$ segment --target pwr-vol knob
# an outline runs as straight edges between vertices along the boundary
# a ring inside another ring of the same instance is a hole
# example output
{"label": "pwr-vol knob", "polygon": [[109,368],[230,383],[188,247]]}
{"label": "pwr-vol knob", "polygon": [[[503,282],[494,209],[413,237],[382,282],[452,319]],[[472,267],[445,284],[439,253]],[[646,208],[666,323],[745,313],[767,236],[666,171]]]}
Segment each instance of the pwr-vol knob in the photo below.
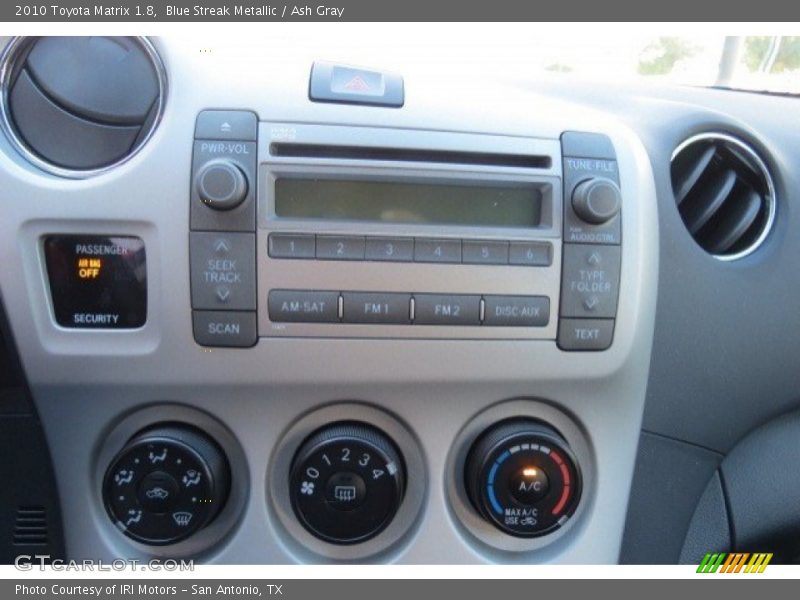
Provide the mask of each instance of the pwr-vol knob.
{"label": "pwr-vol knob", "polygon": [[343,422],[320,429],[306,440],[295,455],[290,474],[290,490],[292,506],[297,517],[306,529],[316,537],[335,544],[352,544],[365,541],[377,535],[392,521],[403,499],[405,488],[405,476],[403,460],[393,441],[380,430],[362,423]]}
{"label": "pwr-vol knob", "polygon": [[241,204],[247,195],[248,187],[247,178],[241,169],[232,161],[224,159],[214,159],[205,163],[196,174],[195,185],[201,201],[211,208],[218,210],[230,210]]}
{"label": "pwr-vol knob", "polygon": [[552,428],[535,420],[525,419],[514,419],[494,425],[480,436],[469,451],[465,468],[465,479],[468,495],[474,507],[483,518],[505,533],[519,537],[538,537],[552,532],[563,526],[575,512],[581,497],[581,477],[578,465],[565,440]]}
{"label": "pwr-vol knob", "polygon": [[585,222],[598,225],[608,221],[618,214],[621,202],[621,193],[619,187],[612,181],[605,178],[598,177],[585,180],[578,184],[575,188],[572,195],[572,205],[576,214]]}
{"label": "pwr-vol knob", "polygon": [[127,536],[142,543],[153,545],[171,544],[187,538],[210,523],[224,506],[230,489],[230,474],[228,462],[219,446],[204,433],[189,426],[172,424],[148,428],[134,436],[113,460],[106,473],[103,486],[103,494],[107,511],[117,527]]}

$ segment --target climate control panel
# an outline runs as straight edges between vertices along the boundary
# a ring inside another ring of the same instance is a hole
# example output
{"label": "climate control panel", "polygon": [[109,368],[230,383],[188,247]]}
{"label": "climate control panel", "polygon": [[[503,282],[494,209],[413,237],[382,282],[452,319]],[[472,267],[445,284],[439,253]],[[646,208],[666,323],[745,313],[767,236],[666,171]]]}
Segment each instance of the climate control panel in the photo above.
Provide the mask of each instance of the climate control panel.
{"label": "climate control panel", "polygon": [[135,435],[116,456],[109,467],[104,478],[103,495],[107,511],[118,529],[134,540],[151,545],[172,544],[187,538],[209,524],[218,514],[226,502],[230,487],[230,472],[227,459],[217,443],[202,432],[188,425],[166,424],[149,428]]}
{"label": "climate control panel", "polygon": [[403,460],[393,441],[381,431],[362,423],[337,423],[323,428],[307,439],[299,450],[293,462],[289,484],[293,508],[301,523],[314,535],[326,541],[337,544],[351,544],[365,541],[380,533],[393,519],[404,496],[406,475]]}
{"label": "climate control panel", "polygon": [[467,459],[464,478],[470,500],[481,516],[504,533],[519,537],[536,537],[551,533],[565,525],[576,509],[581,497],[581,475],[576,459],[563,437],[550,426],[532,419],[512,419],[493,426],[483,433],[471,449]]}

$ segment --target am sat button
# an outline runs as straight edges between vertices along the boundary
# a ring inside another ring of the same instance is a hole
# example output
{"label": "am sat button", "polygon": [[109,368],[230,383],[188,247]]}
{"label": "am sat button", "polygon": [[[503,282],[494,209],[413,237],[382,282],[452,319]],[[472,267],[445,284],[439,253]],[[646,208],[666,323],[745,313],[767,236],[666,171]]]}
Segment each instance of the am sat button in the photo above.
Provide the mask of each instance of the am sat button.
{"label": "am sat button", "polygon": [[271,290],[268,296],[268,308],[270,320],[274,322],[338,322],[338,309],[339,293],[326,291]]}
{"label": "am sat button", "polygon": [[504,296],[485,296],[484,325],[493,326],[517,326],[544,327],[549,323],[549,298],[541,296]]}

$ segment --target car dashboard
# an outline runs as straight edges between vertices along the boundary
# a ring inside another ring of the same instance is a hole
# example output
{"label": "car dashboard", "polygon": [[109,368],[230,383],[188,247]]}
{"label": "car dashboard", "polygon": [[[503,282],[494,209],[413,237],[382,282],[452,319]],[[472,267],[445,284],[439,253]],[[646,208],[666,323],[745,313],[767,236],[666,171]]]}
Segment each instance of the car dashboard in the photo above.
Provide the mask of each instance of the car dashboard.
{"label": "car dashboard", "polygon": [[46,483],[5,492],[13,530],[26,507],[47,507],[48,543],[71,559],[192,558],[210,564],[358,563],[606,563],[691,561],[712,542],[722,548],[775,542],[800,525],[789,504],[800,483],[786,470],[795,455],[798,316],[786,308],[800,289],[796,266],[797,127],[787,120],[797,100],[717,90],[560,81],[486,81],[428,72],[397,72],[281,54],[280,61],[254,40],[238,52],[210,53],[194,41],[166,38],[7,38],[2,59],[3,129],[0,144],[0,292],[7,322],[6,338],[26,383],[17,385],[31,405],[3,412],[9,432],[29,417],[34,433],[22,440],[8,436],[7,457],[35,443]]}

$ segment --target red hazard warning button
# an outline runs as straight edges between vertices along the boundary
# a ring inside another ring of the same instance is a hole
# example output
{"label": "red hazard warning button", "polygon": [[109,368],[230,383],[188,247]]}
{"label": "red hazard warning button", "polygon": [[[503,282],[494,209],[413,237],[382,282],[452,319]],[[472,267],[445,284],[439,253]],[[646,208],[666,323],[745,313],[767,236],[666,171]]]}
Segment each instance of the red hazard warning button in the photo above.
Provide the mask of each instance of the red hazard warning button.
{"label": "red hazard warning button", "polygon": [[397,74],[353,67],[323,62],[315,62],[312,68],[310,87],[310,99],[314,101],[346,103],[399,107],[404,104],[404,87],[402,77]]}

